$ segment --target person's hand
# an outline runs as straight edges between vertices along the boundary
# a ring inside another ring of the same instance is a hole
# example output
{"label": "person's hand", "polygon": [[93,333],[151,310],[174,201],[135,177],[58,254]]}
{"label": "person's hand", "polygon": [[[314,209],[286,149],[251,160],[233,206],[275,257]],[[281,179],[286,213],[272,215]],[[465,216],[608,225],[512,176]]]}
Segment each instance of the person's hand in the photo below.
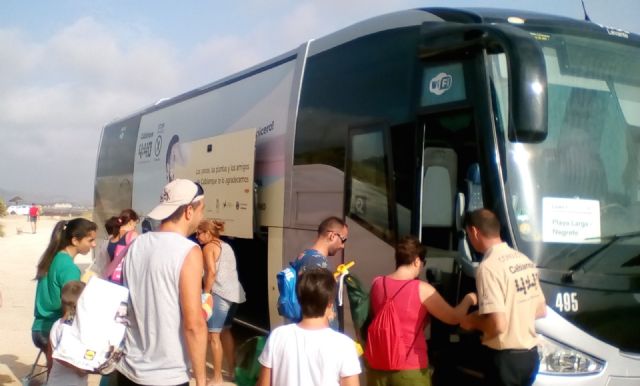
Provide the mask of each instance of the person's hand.
{"label": "person's hand", "polygon": [[472,323],[472,318],[470,315],[466,315],[462,320],[461,319],[460,326],[462,329],[470,331],[474,329],[474,327]]}
{"label": "person's hand", "polygon": [[471,292],[471,293],[466,294],[463,300],[464,301],[468,302],[470,305],[471,306],[476,306],[478,303],[478,301],[476,293]]}

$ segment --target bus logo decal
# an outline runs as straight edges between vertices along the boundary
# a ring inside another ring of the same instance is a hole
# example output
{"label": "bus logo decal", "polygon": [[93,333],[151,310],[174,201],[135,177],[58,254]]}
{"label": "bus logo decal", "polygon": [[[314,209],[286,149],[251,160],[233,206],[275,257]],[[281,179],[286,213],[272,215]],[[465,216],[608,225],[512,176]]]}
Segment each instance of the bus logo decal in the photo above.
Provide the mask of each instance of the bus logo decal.
{"label": "bus logo decal", "polygon": [[430,80],[429,85],[429,91],[434,94],[439,96],[442,95],[449,90],[452,86],[453,82],[453,78],[450,74],[444,73],[440,73]]}
{"label": "bus logo decal", "polygon": [[162,147],[162,137],[163,136],[159,135],[156,137],[155,144],[154,153],[156,158],[158,158],[160,154]]}

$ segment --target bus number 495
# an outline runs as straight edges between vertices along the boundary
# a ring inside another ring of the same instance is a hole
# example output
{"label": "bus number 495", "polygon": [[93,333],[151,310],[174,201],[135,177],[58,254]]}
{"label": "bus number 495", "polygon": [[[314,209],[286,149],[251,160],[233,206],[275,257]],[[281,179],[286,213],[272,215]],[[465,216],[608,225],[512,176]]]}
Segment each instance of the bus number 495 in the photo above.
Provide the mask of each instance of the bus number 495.
{"label": "bus number 495", "polygon": [[577,312],[579,308],[579,305],[576,292],[561,292],[556,295],[555,306],[559,312]]}

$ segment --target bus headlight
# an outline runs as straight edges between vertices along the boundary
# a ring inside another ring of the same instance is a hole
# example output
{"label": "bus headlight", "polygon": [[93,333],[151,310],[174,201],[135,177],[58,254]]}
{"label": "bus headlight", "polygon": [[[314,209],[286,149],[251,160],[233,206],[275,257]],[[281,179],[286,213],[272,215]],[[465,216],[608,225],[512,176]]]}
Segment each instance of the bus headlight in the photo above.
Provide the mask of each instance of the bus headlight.
{"label": "bus headlight", "polygon": [[554,375],[582,375],[593,374],[601,372],[605,366],[605,362],[587,354],[572,348],[568,347],[542,335],[539,335],[538,350],[540,358],[540,367],[539,372]]}

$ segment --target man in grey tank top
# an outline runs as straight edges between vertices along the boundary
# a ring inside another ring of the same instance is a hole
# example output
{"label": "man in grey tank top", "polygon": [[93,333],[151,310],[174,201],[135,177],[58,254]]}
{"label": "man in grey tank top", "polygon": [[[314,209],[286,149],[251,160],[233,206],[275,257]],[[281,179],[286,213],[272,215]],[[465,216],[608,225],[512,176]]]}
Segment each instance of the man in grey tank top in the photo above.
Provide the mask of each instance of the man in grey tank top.
{"label": "man in grey tank top", "polygon": [[191,368],[197,386],[206,386],[205,360],[207,343],[207,329],[201,308],[201,278],[203,270],[203,260],[201,248],[186,237],[194,232],[204,213],[204,192],[200,185],[188,180],[177,179],[165,185],[160,204],[149,213],[148,217],[161,221],[158,231],[141,234],[130,246],[124,260],[124,285],[130,289],[130,299],[128,312],[131,327],[127,330],[125,341],[126,354],[117,366],[118,385],[188,385]]}

